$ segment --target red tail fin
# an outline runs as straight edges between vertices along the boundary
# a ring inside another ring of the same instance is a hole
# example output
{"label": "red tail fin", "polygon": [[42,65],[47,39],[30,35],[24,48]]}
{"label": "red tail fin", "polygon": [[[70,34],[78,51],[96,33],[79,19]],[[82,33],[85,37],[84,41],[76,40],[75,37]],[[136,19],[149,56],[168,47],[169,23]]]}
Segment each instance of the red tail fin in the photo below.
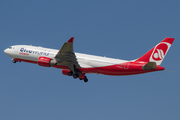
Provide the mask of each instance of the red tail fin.
{"label": "red tail fin", "polygon": [[136,60],[136,61],[141,62],[139,61],[146,62],[156,62],[157,65],[160,65],[168,51],[172,44],[174,40],[174,38],[166,38],[158,44],[153,48],[141,57]]}

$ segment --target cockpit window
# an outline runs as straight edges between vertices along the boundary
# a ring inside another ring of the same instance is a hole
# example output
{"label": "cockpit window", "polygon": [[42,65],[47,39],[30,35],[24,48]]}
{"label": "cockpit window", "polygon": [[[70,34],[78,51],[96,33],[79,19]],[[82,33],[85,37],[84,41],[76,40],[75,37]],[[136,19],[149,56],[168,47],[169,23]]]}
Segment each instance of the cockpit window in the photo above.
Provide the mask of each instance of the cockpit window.
{"label": "cockpit window", "polygon": [[9,49],[12,49],[12,47],[9,47]]}

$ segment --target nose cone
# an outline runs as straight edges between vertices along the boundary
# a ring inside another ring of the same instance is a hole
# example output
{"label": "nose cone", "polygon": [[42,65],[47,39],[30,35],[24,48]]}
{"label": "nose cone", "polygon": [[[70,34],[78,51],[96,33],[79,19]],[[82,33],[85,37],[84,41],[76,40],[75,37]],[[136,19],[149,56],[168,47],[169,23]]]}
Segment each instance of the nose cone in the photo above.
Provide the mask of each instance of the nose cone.
{"label": "nose cone", "polygon": [[4,53],[8,54],[8,50],[6,49],[5,48]]}
{"label": "nose cone", "polygon": [[7,48],[7,49],[4,50],[4,53],[8,55],[8,56],[12,54],[12,51],[11,50]]}
{"label": "nose cone", "polygon": [[8,55],[8,56],[13,58],[14,56],[14,51],[11,49],[8,48],[4,50],[4,53]]}

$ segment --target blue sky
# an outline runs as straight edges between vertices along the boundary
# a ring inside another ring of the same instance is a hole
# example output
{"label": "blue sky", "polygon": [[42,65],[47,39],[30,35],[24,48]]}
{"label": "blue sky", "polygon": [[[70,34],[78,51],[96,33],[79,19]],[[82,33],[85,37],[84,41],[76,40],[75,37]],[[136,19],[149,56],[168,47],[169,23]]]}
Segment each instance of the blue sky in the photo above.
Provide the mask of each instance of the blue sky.
{"label": "blue sky", "polygon": [[[35,0],[37,1],[5,0],[0,0],[0,52],[1,57],[0,78],[0,120],[41,120],[39,119],[47,120],[51,119],[54,120],[90,120],[94,119],[113,120],[176,120],[180,119],[180,98],[179,55],[180,23],[179,6],[180,2],[177,0],[153,0],[149,1],[139,0],[128,0],[124,1],[114,0],[100,0],[82,1],[84,0],[75,1],[71,0],[61,1]],[[169,72],[165,71],[129,76],[109,76],[92,74],[88,74],[89,82],[85,83],[79,80],[74,80],[72,77],[64,76],[60,69],[41,67],[35,64],[25,63],[24,62],[15,64],[11,63],[11,58],[4,53],[4,49],[12,45],[24,44],[47,47],[49,48],[60,49],[65,41],[71,37],[75,37],[74,46],[74,51],[84,53],[128,60],[136,59],[142,55],[166,37],[172,37],[176,39],[161,65],[167,70],[171,70],[176,72]]]}

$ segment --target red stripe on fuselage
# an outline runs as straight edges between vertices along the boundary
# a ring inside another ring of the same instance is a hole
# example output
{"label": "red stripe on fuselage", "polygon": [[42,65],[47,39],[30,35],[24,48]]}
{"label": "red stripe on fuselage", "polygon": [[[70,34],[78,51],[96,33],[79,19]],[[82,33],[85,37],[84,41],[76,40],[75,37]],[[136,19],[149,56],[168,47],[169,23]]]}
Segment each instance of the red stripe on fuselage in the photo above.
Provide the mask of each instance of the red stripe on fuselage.
{"label": "red stripe on fuselage", "polygon": [[[120,76],[123,75],[129,75],[140,74],[144,73],[157,71],[164,70],[164,68],[160,66],[157,66],[157,69],[149,70],[143,70],[142,66],[146,64],[147,63],[131,62],[127,62],[129,63],[118,64],[109,66],[92,68],[77,68],[83,73],[94,73],[108,75]],[[17,58],[13,60],[17,61],[21,61],[30,63],[34,63],[37,64],[37,61],[32,61],[30,60],[20,59]],[[54,65],[56,66],[51,66],[55,68],[70,70],[69,69],[67,66],[58,65]]]}
{"label": "red stripe on fuselage", "polygon": [[159,71],[164,70],[164,68],[160,66],[157,66],[157,69],[147,70],[145,70],[141,67],[147,63],[130,62],[127,63],[119,64],[108,66],[103,67],[89,68],[81,68],[80,71],[87,73],[95,73],[107,75],[116,75],[114,76],[129,75],[140,74],[150,72]]}

